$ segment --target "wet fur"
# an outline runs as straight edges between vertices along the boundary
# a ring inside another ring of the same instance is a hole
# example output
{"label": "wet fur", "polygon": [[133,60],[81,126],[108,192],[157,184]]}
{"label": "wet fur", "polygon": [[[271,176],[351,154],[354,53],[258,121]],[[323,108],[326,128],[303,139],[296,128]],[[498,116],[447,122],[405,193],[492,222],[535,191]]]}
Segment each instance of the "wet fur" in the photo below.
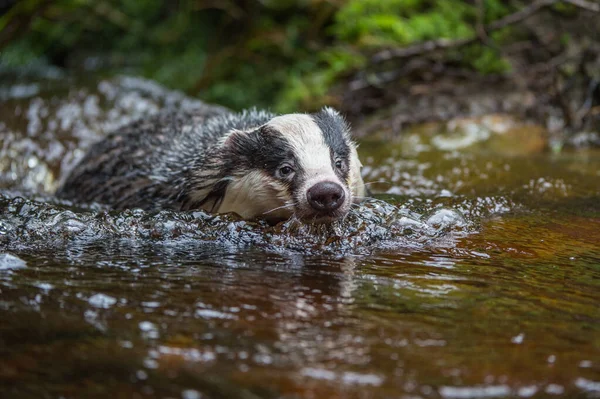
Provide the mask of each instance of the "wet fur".
{"label": "wet fur", "polygon": [[[107,204],[116,209],[139,208],[148,210],[169,209],[183,210],[202,209],[212,212],[234,212],[247,219],[261,216],[273,220],[283,220],[295,214],[301,218],[310,216],[311,212],[306,201],[306,189],[318,179],[340,182],[350,200],[332,219],[348,212],[352,198],[361,198],[364,194],[364,185],[360,176],[360,163],[346,123],[336,111],[326,108],[315,114],[295,114],[279,116],[263,111],[251,110],[236,114],[227,114],[198,117],[193,115],[176,113],[163,114],[127,126],[93,146],[58,191],[57,196],[83,203],[97,202]],[[274,177],[274,171],[284,162],[294,163],[299,175],[287,180]],[[326,168],[335,157],[344,159],[344,169]]]}

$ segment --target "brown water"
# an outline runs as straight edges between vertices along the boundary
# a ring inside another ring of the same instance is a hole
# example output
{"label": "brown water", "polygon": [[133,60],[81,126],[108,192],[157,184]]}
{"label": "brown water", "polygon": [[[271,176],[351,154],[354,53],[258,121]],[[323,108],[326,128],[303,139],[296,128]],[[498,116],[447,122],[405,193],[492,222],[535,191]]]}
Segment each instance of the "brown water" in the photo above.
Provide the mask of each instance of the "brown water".
{"label": "brown water", "polygon": [[421,127],[393,141],[374,138],[362,143],[359,151],[365,165],[365,179],[386,203],[373,200],[358,207],[345,223],[325,231],[289,225],[275,227],[194,213],[105,212],[100,208],[71,208],[52,199],[51,193],[64,172],[80,154],[80,150],[113,126],[165,106],[195,106],[191,101],[140,81],[116,81],[87,85],[72,83],[60,90],[48,83],[7,95],[0,109],[2,143],[0,168],[0,397],[63,398],[101,397],[220,398],[416,398],[600,397],[600,151],[582,150],[553,154],[543,151],[544,139],[539,129],[498,117]]}

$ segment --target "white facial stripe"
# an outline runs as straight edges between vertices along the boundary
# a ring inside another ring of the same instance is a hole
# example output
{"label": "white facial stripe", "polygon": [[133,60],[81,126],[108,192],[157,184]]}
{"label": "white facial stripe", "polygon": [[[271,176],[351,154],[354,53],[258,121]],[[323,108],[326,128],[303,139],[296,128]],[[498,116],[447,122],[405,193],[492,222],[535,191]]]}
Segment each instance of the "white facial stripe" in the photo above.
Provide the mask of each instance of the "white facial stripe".
{"label": "white facial stripe", "polygon": [[330,150],[323,138],[323,134],[318,126],[309,115],[301,114],[290,114],[273,118],[269,124],[283,135],[291,145],[301,167],[306,175],[306,180],[317,180],[321,181],[326,180],[342,183],[334,172],[331,163]]}

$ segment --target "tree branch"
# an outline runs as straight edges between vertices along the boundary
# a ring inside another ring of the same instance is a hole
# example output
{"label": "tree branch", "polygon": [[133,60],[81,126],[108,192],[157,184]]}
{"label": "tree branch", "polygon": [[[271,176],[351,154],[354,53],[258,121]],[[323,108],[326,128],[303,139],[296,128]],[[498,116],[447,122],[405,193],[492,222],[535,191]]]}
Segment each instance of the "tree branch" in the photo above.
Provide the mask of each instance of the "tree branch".
{"label": "tree branch", "polygon": [[563,1],[567,3],[583,9],[585,9],[594,12],[600,12],[600,4],[599,4],[584,0],[565,0]]}
{"label": "tree branch", "polygon": [[[370,60],[372,64],[378,64],[389,60],[396,59],[406,58],[431,52],[442,49],[454,48],[459,47],[476,42],[481,39],[481,35],[477,35],[473,37],[452,40],[448,39],[440,39],[427,41],[414,45],[403,48],[388,49],[376,53]],[[551,6],[557,3],[564,2],[589,11],[600,12],[600,4],[593,3],[585,0],[536,0],[531,4],[516,12],[498,20],[493,22],[482,29],[478,27],[478,31],[489,33],[520,22],[530,17],[543,9]]]}

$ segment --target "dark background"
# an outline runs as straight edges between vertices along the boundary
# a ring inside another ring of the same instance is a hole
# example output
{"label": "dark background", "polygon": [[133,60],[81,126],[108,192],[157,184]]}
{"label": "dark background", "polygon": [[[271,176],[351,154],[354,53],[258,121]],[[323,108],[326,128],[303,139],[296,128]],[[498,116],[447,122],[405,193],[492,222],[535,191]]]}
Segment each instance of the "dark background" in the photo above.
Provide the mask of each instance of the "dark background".
{"label": "dark background", "polygon": [[[600,96],[600,2],[588,0],[557,1],[433,0],[146,0],[0,0],[0,63],[3,69],[58,67],[75,74],[100,75],[127,74],[146,77],[196,97],[236,109],[258,106],[282,112],[315,110],[325,104],[336,106],[355,120],[379,111],[381,119],[395,125],[473,113],[473,102],[481,103],[482,92],[490,105],[479,112],[517,111],[546,125],[550,117],[560,118],[559,128],[574,131],[598,128]],[[424,98],[422,105],[413,105]]]}

